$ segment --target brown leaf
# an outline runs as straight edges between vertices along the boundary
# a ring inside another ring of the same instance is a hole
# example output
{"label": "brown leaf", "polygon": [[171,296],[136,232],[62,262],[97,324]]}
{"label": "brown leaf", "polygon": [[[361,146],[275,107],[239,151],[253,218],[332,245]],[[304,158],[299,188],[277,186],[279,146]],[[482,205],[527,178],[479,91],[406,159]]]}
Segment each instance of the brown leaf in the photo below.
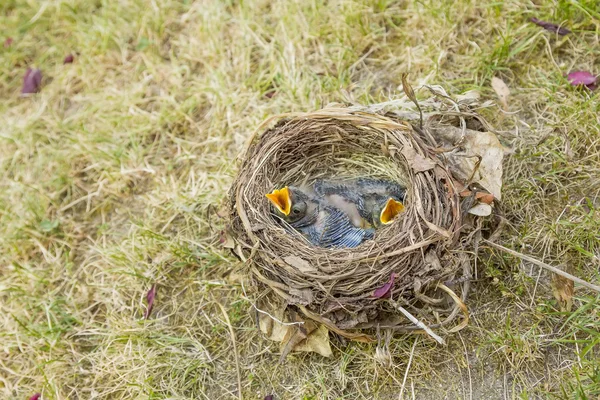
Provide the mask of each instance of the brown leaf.
{"label": "brown leaf", "polygon": [[34,69],[28,68],[24,76],[22,89],[21,92],[23,94],[33,94],[39,92],[41,87],[42,77],[42,72],[38,69]]}
{"label": "brown leaf", "polygon": [[[313,331],[317,329],[317,325],[313,321],[307,320],[301,325],[295,325],[291,327],[287,331],[285,336],[281,344],[281,352],[280,363],[284,360],[291,351],[295,350],[299,343],[305,340]],[[300,318],[298,317],[296,322],[300,322]]]}
{"label": "brown leaf", "polygon": [[402,153],[406,159],[411,168],[416,172],[423,172],[434,168],[436,164],[433,160],[424,157],[416,152],[415,148],[408,146],[403,146]]}
{"label": "brown leaf", "polygon": [[552,274],[552,291],[554,296],[559,304],[560,310],[564,312],[567,311],[567,312],[571,311],[573,303],[572,299],[574,292],[574,282],[567,278],[556,274]]}
{"label": "brown leaf", "polygon": [[510,90],[506,84],[501,78],[493,77],[491,81],[491,85],[493,89],[498,96],[504,110],[508,110],[508,98],[510,94]]}
{"label": "brown leaf", "polygon": [[64,64],[69,64],[74,62],[74,56],[73,54],[69,54],[64,58],[63,63]]}
{"label": "brown leaf", "polygon": [[[501,200],[502,176],[503,169],[502,164],[505,150],[495,134],[488,132],[475,131],[467,129],[463,138],[463,131],[459,128],[453,127],[434,128],[432,131],[437,140],[448,146],[461,141],[465,153],[447,153],[446,157],[450,165],[450,169],[455,177],[466,183],[472,177],[472,182],[477,183],[494,196],[495,199]],[[459,188],[459,192],[463,191]]]}
{"label": "brown leaf", "polygon": [[297,256],[293,255],[288,256],[284,257],[284,261],[291,266],[304,273],[315,273],[319,271],[312,266],[311,266],[309,262]]}
{"label": "brown leaf", "polygon": [[[314,322],[310,320],[305,321],[296,314],[295,318],[295,322],[304,322],[300,325],[284,325],[274,320],[268,315],[261,313],[259,317],[259,329],[271,340],[281,342],[282,354],[285,349],[285,356],[291,352],[314,352],[326,357],[330,357],[332,353],[329,340],[329,331],[326,326]],[[281,309],[273,311],[274,317],[283,320],[284,315],[284,311]],[[302,326],[300,331],[298,326]]]}
{"label": "brown leaf", "polygon": [[476,194],[476,198],[480,201],[486,204],[492,204],[494,200],[494,196],[492,194],[488,193],[479,192]]}
{"label": "brown leaf", "polygon": [[[493,194],[482,192],[476,192],[475,195],[475,199],[487,204],[491,204],[493,202],[494,198]],[[467,189],[458,194],[462,197],[467,197],[472,196],[473,192]]]}
{"label": "brown leaf", "polygon": [[148,319],[152,311],[155,298],[156,294],[156,284],[153,284],[151,288],[148,292],[146,296],[147,304],[147,308],[145,313],[144,314],[144,319]]}

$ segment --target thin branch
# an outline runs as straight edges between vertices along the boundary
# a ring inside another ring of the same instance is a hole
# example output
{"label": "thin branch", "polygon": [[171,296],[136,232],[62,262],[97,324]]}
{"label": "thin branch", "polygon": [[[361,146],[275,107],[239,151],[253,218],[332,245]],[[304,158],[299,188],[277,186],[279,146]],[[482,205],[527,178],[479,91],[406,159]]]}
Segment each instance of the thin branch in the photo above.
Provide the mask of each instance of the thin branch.
{"label": "thin branch", "polygon": [[600,286],[595,285],[575,276],[568,273],[551,265],[545,263],[534,258],[505,247],[487,240],[483,239],[482,241],[492,247],[527,261],[544,268],[556,274],[571,280],[579,284],[595,291],[600,292]]}

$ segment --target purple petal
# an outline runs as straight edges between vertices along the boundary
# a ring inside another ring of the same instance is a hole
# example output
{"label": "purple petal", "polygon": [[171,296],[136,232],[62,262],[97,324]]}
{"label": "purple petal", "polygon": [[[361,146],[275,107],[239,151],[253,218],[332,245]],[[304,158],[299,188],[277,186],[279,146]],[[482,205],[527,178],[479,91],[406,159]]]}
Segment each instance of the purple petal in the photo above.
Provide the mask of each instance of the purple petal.
{"label": "purple petal", "polygon": [[144,319],[148,319],[152,311],[155,298],[156,294],[156,284],[153,284],[151,288],[148,292],[146,296],[147,304],[147,308],[145,313],[144,314]]}
{"label": "purple petal", "polygon": [[28,399],[31,400],[39,400],[41,397],[41,393],[37,393],[33,395]]}
{"label": "purple petal", "polygon": [[568,73],[567,78],[571,84],[575,86],[578,85],[585,85],[589,87],[591,85],[595,85],[597,77],[591,73],[587,71],[577,71]]}
{"label": "purple petal", "polygon": [[11,46],[13,42],[13,38],[11,37],[7,37],[4,42],[4,47],[7,48]]}
{"label": "purple petal", "polygon": [[70,54],[66,56],[63,61],[63,64],[68,64],[73,63],[74,59],[74,58],[73,54]]}
{"label": "purple petal", "polygon": [[273,395],[269,395],[265,396],[264,400],[272,400],[274,399]]}
{"label": "purple petal", "polygon": [[31,94],[39,92],[41,86],[42,76],[42,72],[38,69],[32,69],[28,68],[26,72],[24,77],[23,84],[21,92],[23,94]]}
{"label": "purple petal", "polygon": [[572,32],[571,31],[556,24],[549,22],[540,20],[534,17],[533,17],[529,19],[532,22],[539,26],[540,26],[549,31],[563,36],[568,34]]}
{"label": "purple petal", "polygon": [[392,273],[389,280],[386,284],[379,288],[374,291],[373,296],[373,297],[377,298],[381,298],[388,297],[391,295],[391,289],[393,288],[394,282],[396,275],[395,273]]}

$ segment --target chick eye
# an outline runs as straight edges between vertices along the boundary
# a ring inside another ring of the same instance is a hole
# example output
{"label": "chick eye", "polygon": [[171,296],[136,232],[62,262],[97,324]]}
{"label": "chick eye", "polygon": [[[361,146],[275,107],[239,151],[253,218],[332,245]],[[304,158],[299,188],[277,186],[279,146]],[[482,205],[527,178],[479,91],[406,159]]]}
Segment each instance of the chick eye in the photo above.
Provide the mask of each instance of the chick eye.
{"label": "chick eye", "polygon": [[296,208],[292,210],[293,214],[297,215],[300,214],[300,210]]}

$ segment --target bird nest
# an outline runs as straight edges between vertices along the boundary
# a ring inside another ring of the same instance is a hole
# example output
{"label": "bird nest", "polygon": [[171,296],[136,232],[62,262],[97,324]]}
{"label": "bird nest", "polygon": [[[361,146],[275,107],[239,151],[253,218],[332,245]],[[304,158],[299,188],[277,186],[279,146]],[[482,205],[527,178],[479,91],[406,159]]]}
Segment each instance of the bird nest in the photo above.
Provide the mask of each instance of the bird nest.
{"label": "bird nest", "polygon": [[[260,289],[257,301],[264,305],[267,291],[282,301],[285,307],[306,320],[312,320],[345,337],[361,341],[373,340],[368,328],[385,328],[407,332],[444,327],[451,331],[464,327],[469,319],[465,304],[469,288],[473,255],[473,240],[479,236],[483,225],[477,212],[469,213],[477,204],[485,206],[494,195],[478,184],[478,170],[485,162],[485,156],[471,154],[465,147],[469,136],[489,134],[487,124],[466,105],[437,94],[427,102],[421,103],[422,114],[408,101],[391,102],[368,107],[335,105],[315,112],[278,116],[266,121],[249,140],[238,175],[230,192],[231,231],[236,240],[235,251],[245,262]],[[406,187],[405,210],[394,222],[377,230],[375,237],[352,249],[322,248],[311,245],[302,235],[286,230],[272,212],[265,194],[285,185],[309,184],[320,178],[339,179],[357,177],[381,178],[398,182]],[[458,168],[466,159],[473,168],[470,172]]]}

